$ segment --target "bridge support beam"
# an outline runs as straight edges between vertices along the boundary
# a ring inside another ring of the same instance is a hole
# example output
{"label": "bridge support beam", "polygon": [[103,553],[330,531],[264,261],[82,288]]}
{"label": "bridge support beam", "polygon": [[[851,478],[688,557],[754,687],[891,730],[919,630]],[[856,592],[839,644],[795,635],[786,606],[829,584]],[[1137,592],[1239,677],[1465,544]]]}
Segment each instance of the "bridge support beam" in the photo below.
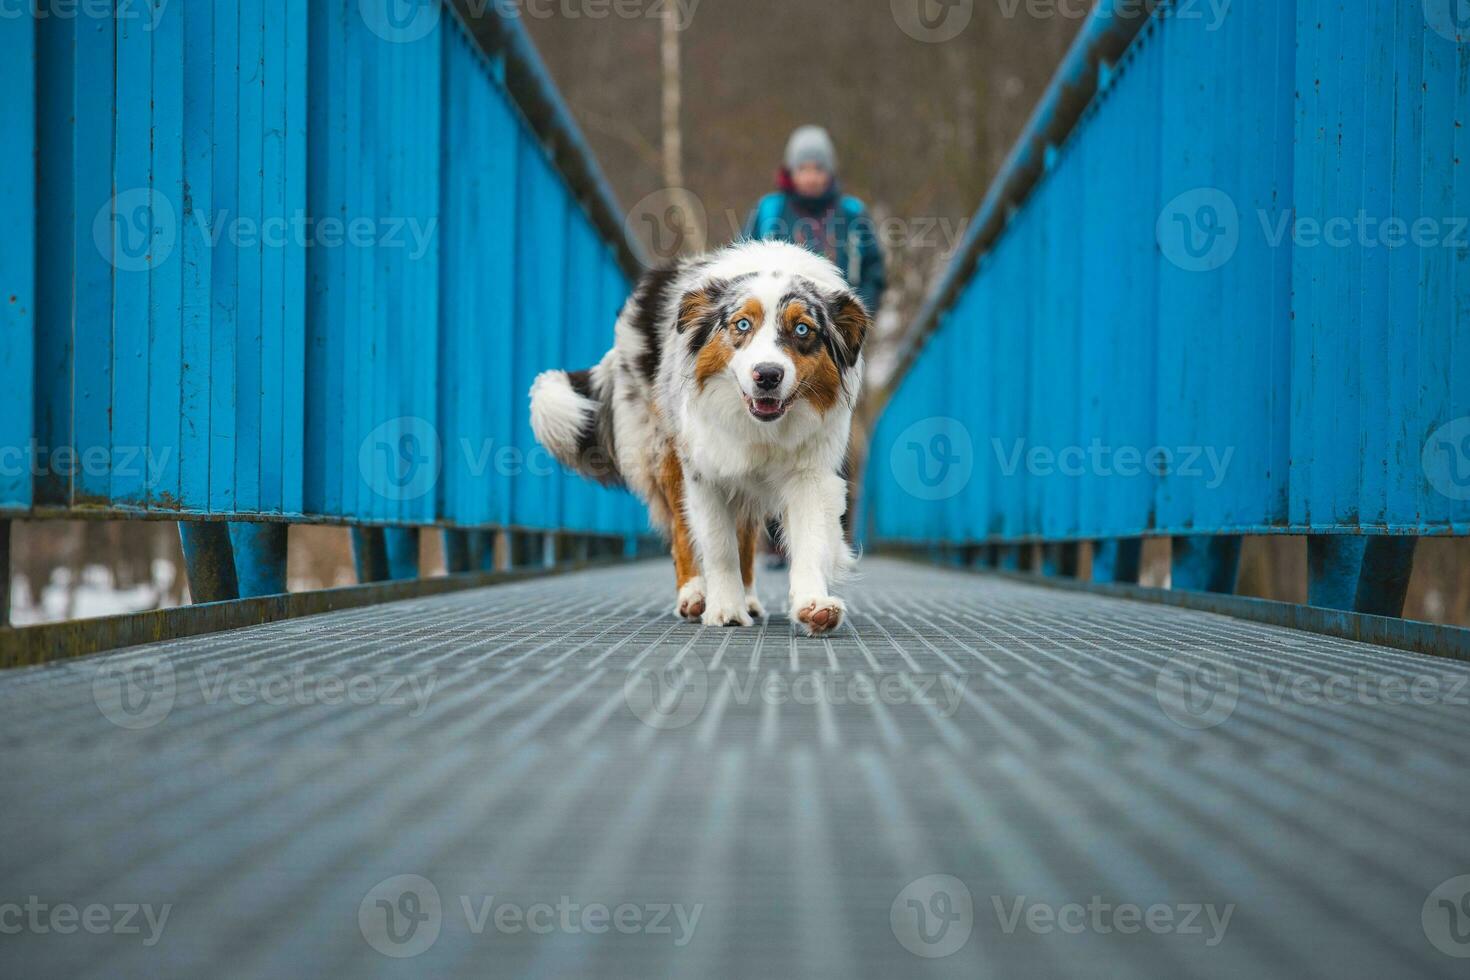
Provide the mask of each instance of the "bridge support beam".
{"label": "bridge support beam", "polygon": [[1069,543],[1054,543],[1043,546],[1042,567],[1043,574],[1052,577],[1062,577],[1077,578],[1080,565],[1079,545],[1074,542]]}
{"label": "bridge support beam", "polygon": [[998,546],[999,556],[999,567],[1004,570],[1022,572],[1035,571],[1034,550],[1030,543],[1020,545],[1006,545]]}
{"label": "bridge support beam", "polygon": [[1093,551],[1092,580],[1099,583],[1122,584],[1138,584],[1141,578],[1143,541],[1138,538],[1109,539],[1096,542]]}
{"label": "bridge support beam", "polygon": [[464,574],[474,569],[473,548],[473,532],[455,529],[445,529],[442,533],[444,560],[447,572],[451,574]]}
{"label": "bridge support beam", "polygon": [[420,528],[389,528],[384,531],[385,537],[389,578],[395,581],[404,581],[417,579],[420,574]]}
{"label": "bridge support beam", "polygon": [[0,519],[0,629],[10,625],[12,574],[11,543],[12,537],[12,521],[8,519]]}
{"label": "bridge support beam", "polygon": [[351,530],[354,558],[358,581],[361,585],[389,581],[389,570],[386,540],[384,530],[379,527],[356,527]]}
{"label": "bridge support beam", "polygon": [[234,557],[239,597],[246,598],[285,594],[288,590],[287,575],[288,541],[289,530],[287,524],[234,522],[229,525],[229,535]]}
{"label": "bridge support beam", "polygon": [[495,570],[494,555],[495,555],[494,532],[482,530],[469,532],[469,542],[471,571],[491,572]]}
{"label": "bridge support beam", "polygon": [[1371,537],[1347,535],[1311,536],[1308,541],[1309,604],[1313,606],[1390,617],[1401,617],[1412,572],[1417,542],[1415,537]]}
{"label": "bridge support beam", "polygon": [[1243,538],[1238,535],[1198,535],[1194,536],[1177,536],[1172,539],[1172,588],[1179,590],[1233,594],[1237,587]]}
{"label": "bridge support beam", "polygon": [[237,600],[241,597],[229,524],[221,521],[200,521],[179,523],[181,542],[192,603],[199,604]]}

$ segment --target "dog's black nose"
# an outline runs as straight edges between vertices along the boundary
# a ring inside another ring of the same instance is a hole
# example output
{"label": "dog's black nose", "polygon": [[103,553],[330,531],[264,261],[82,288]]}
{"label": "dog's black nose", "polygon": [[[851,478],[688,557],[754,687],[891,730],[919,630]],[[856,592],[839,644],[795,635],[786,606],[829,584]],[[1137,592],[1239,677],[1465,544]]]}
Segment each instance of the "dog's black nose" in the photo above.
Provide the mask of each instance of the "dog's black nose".
{"label": "dog's black nose", "polygon": [[755,366],[753,372],[753,378],[758,389],[762,391],[771,391],[777,389],[781,384],[784,378],[784,370],[780,365],[772,363],[765,363]]}

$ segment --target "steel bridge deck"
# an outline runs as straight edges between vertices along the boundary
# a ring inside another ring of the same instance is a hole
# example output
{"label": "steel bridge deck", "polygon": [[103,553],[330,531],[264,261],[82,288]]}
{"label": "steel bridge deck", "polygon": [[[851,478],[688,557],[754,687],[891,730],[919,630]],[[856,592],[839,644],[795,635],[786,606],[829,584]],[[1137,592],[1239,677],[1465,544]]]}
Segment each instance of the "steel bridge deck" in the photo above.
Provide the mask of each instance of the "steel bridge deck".
{"label": "steel bridge deck", "polygon": [[[830,642],[794,639],[784,618],[741,632],[675,623],[668,568],[644,564],[344,612],[0,675],[0,784],[7,826],[0,852],[0,973],[9,976],[998,976],[1464,976],[1470,939],[1451,878],[1470,874],[1470,666],[1207,615],[870,558],[848,592],[856,617]],[[785,583],[768,574],[761,593],[779,618]],[[1211,665],[1191,688],[1181,663]]]}

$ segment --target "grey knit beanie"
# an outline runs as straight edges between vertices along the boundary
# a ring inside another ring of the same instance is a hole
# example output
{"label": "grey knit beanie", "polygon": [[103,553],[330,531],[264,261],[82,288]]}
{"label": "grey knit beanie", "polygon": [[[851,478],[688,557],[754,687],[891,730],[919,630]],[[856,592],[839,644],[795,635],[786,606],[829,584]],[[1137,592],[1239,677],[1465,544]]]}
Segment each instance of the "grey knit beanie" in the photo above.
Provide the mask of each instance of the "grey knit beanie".
{"label": "grey knit beanie", "polygon": [[790,170],[795,171],[803,164],[816,163],[828,172],[835,175],[837,171],[837,160],[835,147],[829,133],[822,127],[811,125],[798,128],[792,135],[788,143],[785,155],[785,165]]}

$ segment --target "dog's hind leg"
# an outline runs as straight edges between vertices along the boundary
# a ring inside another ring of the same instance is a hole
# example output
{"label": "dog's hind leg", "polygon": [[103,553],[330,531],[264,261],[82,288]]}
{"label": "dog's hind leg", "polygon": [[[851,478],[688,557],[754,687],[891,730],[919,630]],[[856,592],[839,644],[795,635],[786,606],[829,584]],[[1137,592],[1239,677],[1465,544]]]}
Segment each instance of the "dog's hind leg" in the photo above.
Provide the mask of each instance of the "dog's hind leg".
{"label": "dog's hind leg", "polygon": [[739,548],[742,578],[745,589],[747,609],[751,616],[765,619],[766,613],[757,596],[755,585],[755,566],[760,537],[764,530],[762,523],[754,520],[744,522],[740,530]]}
{"label": "dog's hind leg", "polygon": [[659,471],[659,489],[669,514],[669,534],[675,570],[678,593],[675,615],[698,622],[706,609],[704,581],[700,573],[685,510],[684,477],[678,456],[671,449],[664,458]]}

